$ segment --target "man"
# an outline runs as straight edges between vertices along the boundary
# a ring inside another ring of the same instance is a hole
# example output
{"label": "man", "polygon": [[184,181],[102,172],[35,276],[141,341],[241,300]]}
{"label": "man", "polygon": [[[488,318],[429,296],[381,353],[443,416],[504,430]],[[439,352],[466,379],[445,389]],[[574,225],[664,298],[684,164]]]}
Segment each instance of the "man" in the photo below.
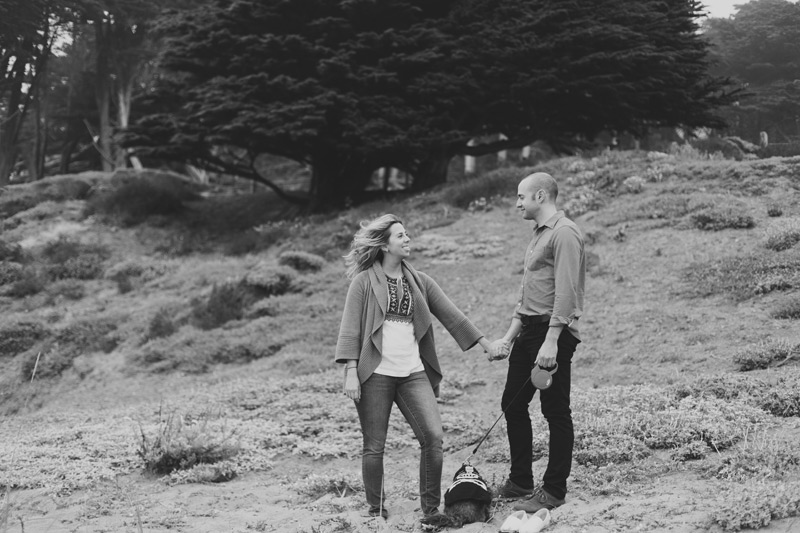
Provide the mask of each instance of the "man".
{"label": "man", "polygon": [[[571,469],[574,434],[570,405],[571,359],[579,341],[578,321],[582,314],[585,276],[585,259],[583,238],[577,226],[555,207],[559,189],[553,177],[545,173],[535,173],[523,178],[518,187],[517,207],[525,220],[534,220],[536,225],[526,253],[520,298],[506,336],[496,341],[490,353],[499,358],[506,358],[508,344],[514,343],[509,356],[509,366],[502,404],[506,419],[511,458],[510,476],[499,492],[499,497],[506,499],[526,498],[514,505],[514,509],[533,513],[543,508],[552,509],[564,504],[567,491],[567,480]],[[536,390],[529,379],[534,364],[549,370],[557,365],[550,388],[540,391],[541,411],[548,423],[550,432],[548,464],[540,486],[534,490],[532,470],[532,427],[528,408]]]}

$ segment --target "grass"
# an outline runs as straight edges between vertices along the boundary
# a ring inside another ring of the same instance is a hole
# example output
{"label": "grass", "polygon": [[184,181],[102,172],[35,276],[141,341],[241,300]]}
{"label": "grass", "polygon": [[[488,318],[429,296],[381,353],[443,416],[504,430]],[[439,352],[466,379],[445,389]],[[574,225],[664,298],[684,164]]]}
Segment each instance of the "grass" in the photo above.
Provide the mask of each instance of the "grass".
{"label": "grass", "polygon": [[[316,529],[328,531],[346,522],[351,530],[363,527],[356,517],[362,489],[357,461],[361,436],[354,408],[341,396],[341,374],[330,362],[347,285],[340,260],[360,220],[388,211],[399,213],[416,236],[414,264],[431,274],[488,336],[506,328],[520,269],[513,255],[527,243],[527,227],[509,214],[516,180],[529,168],[508,169],[426,193],[370,203],[340,213],[274,220],[277,215],[258,204],[259,195],[183,202],[187,209],[174,215],[150,216],[133,228],[116,228],[97,241],[110,249],[99,277],[48,281],[39,295],[1,300],[14,324],[21,315],[43,328],[40,336],[8,349],[16,355],[0,359],[0,372],[23,362],[44,372],[71,346],[96,387],[120,369],[124,370],[102,412],[60,411],[47,394],[37,400],[52,407],[3,420],[11,438],[0,443],[1,457],[18,448],[36,451],[29,462],[0,463],[0,482],[12,489],[41,488],[55,498],[102,486],[104,480],[150,468],[164,484],[220,482],[254,472],[284,487],[288,505],[328,497],[344,500],[341,509],[319,507]],[[799,472],[790,444],[774,436],[786,419],[800,414],[800,379],[793,359],[776,368],[718,372],[736,366],[733,346],[741,349],[743,362],[755,364],[759,329],[745,319],[781,302],[774,291],[789,300],[798,281],[797,247],[770,250],[760,231],[715,233],[727,257],[712,257],[686,269],[684,281],[694,299],[658,297],[669,293],[670,277],[650,291],[637,272],[678,270],[664,233],[653,234],[664,254],[656,261],[640,254],[621,283],[607,277],[590,278],[593,311],[587,311],[586,342],[575,362],[573,404],[577,432],[572,493],[608,504],[676,479],[697,489],[706,518],[727,529],[796,514],[791,477]],[[606,153],[590,158],[561,158],[536,167],[558,176],[569,213],[634,221],[663,220],[682,229],[675,238],[687,249],[699,242],[690,218],[731,200],[730,183],[742,185],[737,200],[761,227],[771,196],[762,194],[798,166],[792,161],[724,162],[684,152],[659,155]],[[436,324],[437,343],[446,376],[440,404],[445,432],[446,460],[453,462],[472,449],[496,415],[502,367],[487,365],[478,349],[463,355]],[[387,456],[394,500],[408,507],[416,491],[416,441],[398,412],[391,417]],[[477,456],[495,484],[503,481],[509,453],[501,422]],[[605,262],[625,265],[639,237],[633,227],[626,242],[599,239],[586,246]],[[547,430],[533,403],[535,459],[547,456]],[[559,526],[577,529],[602,518],[583,508]],[[181,413],[152,414],[160,397],[181,406]],[[32,365],[29,353],[48,338],[55,341]],[[177,235],[185,239],[178,250],[153,251]],[[139,524],[156,519],[159,507],[142,507]],[[640,193],[632,194],[623,183],[632,176],[642,177]],[[740,483],[755,463],[758,488]],[[786,200],[781,221],[797,216],[797,206]],[[197,317],[218,314],[209,330],[198,327]],[[118,328],[87,327],[106,315]],[[88,391],[75,372],[62,382]],[[78,396],[63,388],[58,399],[66,406]],[[639,334],[626,338],[626,325],[635,326]],[[270,513],[270,501],[259,503],[261,513]],[[800,342],[788,328],[786,343]],[[696,297],[728,294],[731,300]],[[768,367],[782,361],[767,354]],[[736,506],[715,497],[725,493]],[[37,381],[56,388],[59,380]],[[225,223],[213,231],[215,216]],[[647,385],[632,385],[639,375]],[[688,337],[705,340],[686,345]]]}

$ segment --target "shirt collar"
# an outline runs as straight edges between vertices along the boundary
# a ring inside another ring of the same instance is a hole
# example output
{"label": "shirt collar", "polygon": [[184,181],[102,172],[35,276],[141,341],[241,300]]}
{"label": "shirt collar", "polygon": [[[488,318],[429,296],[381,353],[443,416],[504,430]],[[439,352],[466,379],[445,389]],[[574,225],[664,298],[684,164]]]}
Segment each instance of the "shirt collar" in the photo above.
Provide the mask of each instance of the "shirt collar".
{"label": "shirt collar", "polygon": [[564,210],[559,210],[540,226],[537,225],[535,229],[539,229],[541,227],[545,226],[551,228],[549,229],[554,229],[555,225],[556,225],[557,221],[565,216]]}

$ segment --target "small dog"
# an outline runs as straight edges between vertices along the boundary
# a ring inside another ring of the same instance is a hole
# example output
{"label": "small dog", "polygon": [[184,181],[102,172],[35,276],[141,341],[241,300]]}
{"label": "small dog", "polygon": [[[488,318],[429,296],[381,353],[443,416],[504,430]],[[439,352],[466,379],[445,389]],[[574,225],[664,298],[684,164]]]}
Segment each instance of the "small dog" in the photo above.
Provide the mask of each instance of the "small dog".
{"label": "small dog", "polygon": [[488,486],[475,468],[467,462],[463,464],[454,477],[453,482],[445,493],[444,498],[445,504],[444,513],[433,523],[429,521],[426,529],[430,531],[437,531],[445,527],[459,528],[466,524],[477,522],[487,522],[490,518],[490,508],[492,496]]}

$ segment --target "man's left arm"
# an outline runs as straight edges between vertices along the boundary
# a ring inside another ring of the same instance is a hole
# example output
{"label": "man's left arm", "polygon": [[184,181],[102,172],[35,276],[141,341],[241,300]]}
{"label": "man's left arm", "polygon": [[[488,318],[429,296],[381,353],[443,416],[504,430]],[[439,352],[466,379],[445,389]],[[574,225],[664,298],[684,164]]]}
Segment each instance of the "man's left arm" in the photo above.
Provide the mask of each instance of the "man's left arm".
{"label": "man's left arm", "polygon": [[581,290],[584,264],[584,250],[582,238],[575,227],[565,226],[555,231],[553,237],[555,296],[553,311],[545,340],[537,355],[536,363],[542,368],[550,368],[556,365],[557,343],[562,330],[580,317],[579,294]]}

